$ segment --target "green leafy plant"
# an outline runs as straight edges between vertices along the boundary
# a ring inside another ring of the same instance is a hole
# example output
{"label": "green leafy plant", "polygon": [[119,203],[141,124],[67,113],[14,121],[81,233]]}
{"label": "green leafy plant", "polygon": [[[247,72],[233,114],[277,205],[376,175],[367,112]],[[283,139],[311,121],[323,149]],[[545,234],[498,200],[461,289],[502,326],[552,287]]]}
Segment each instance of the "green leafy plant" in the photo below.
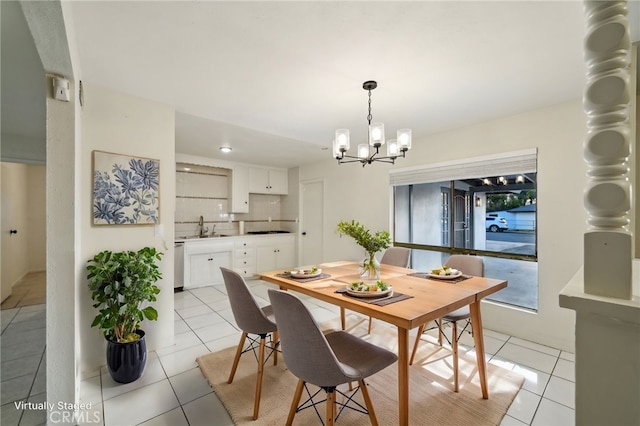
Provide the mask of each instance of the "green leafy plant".
{"label": "green leafy plant", "polygon": [[134,341],[140,338],[135,332],[139,327],[140,322],[145,319],[156,320],[158,316],[156,309],[151,306],[141,307],[146,302],[154,302],[160,290],[155,284],[162,276],[157,262],[161,260],[163,253],[159,252],[154,248],[145,247],[137,251],[112,252],[107,250],[98,253],[88,262],[87,271],[88,285],[94,302],[93,307],[100,309],[91,326],[99,328],[108,340],[120,342]]}
{"label": "green leafy plant", "polygon": [[337,228],[337,232],[342,235],[347,235],[353,238],[356,242],[359,245],[366,250],[370,257],[379,251],[390,247],[391,241],[390,235],[388,231],[379,231],[372,235],[370,231],[365,226],[354,220],[350,222],[344,221],[339,221]]}

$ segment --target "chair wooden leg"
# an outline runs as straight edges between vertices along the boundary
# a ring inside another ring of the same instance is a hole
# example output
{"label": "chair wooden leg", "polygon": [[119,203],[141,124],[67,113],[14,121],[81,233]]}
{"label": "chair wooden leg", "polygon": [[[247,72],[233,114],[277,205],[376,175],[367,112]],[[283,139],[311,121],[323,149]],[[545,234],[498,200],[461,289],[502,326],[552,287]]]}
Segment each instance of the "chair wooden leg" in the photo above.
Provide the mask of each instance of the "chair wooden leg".
{"label": "chair wooden leg", "polygon": [[452,326],[452,338],[451,342],[452,342],[453,359],[454,381],[454,391],[457,392],[459,391],[458,374],[458,343],[457,324],[454,320],[451,324]]}
{"label": "chair wooden leg", "polygon": [[341,324],[342,330],[345,330],[346,328],[345,311],[346,310],[342,307],[340,307],[340,312]]}
{"label": "chair wooden leg", "polygon": [[409,362],[409,365],[412,365],[420,340],[421,336],[424,332],[424,331],[426,324],[424,324],[419,327],[418,331],[412,352]]}
{"label": "chair wooden leg", "polygon": [[331,392],[327,392],[326,405],[326,413],[325,426],[333,426],[335,419],[335,409],[336,393],[335,389]]}
{"label": "chair wooden leg", "polygon": [[260,338],[260,343],[258,359],[258,370],[256,382],[254,405],[253,420],[255,420],[258,418],[260,405],[261,391],[263,375],[264,365],[265,348],[266,340],[266,336]]}
{"label": "chair wooden leg", "polygon": [[247,332],[243,332],[238,345],[235,357],[233,363],[231,371],[228,380],[228,384],[232,383],[238,364],[244,345],[247,336]]}
{"label": "chair wooden leg", "polygon": [[305,381],[299,379],[295,392],[294,396],[286,423],[286,426],[291,426],[293,422],[294,417],[296,413],[298,405],[300,401],[302,393],[304,389]]}
{"label": "chair wooden leg", "polygon": [[377,426],[378,424],[374,409],[370,397],[367,387],[363,379],[359,381],[360,390],[361,389],[366,408],[369,413],[370,421],[372,426]]}
{"label": "chair wooden leg", "polygon": [[273,334],[272,348],[274,351],[273,356],[274,354],[274,365],[277,365],[278,356],[277,345],[278,347],[279,337],[277,330]]}
{"label": "chair wooden leg", "polygon": [[443,325],[443,323],[441,319],[436,319],[435,322],[438,329],[438,342],[439,346],[442,346],[442,339],[444,331],[442,327]]}
{"label": "chair wooden leg", "polygon": [[371,334],[372,326],[372,319],[373,321],[372,317],[369,317],[368,330],[368,334]]}

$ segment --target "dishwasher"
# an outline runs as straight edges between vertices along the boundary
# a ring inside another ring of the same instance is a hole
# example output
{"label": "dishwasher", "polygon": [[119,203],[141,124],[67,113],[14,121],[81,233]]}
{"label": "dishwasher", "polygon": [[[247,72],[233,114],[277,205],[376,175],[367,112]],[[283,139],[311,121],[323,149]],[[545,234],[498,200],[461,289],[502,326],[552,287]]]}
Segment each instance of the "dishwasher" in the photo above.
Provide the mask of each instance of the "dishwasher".
{"label": "dishwasher", "polygon": [[184,284],[184,242],[175,242],[174,245],[174,292],[178,292],[183,290]]}

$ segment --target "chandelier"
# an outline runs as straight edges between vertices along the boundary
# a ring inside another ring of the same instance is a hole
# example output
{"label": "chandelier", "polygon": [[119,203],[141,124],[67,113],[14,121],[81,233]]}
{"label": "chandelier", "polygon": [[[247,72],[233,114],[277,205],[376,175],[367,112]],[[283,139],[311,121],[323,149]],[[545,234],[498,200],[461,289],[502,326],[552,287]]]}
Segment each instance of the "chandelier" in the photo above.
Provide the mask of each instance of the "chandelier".
{"label": "chandelier", "polygon": [[371,104],[371,91],[377,87],[377,81],[367,81],[363,83],[363,89],[368,91],[368,113],[367,117],[368,125],[368,144],[359,144],[357,147],[357,155],[354,156],[346,154],[350,147],[350,138],[348,129],[337,129],[335,133],[335,138],[333,142],[333,156],[338,160],[338,164],[346,163],[359,162],[364,166],[375,161],[384,162],[394,164],[396,158],[400,157],[405,158],[405,154],[411,147],[411,142],[412,134],[411,129],[401,129],[397,131],[397,138],[387,141],[387,156],[380,156],[380,149],[385,143],[385,132],[383,123],[376,122],[372,123]]}

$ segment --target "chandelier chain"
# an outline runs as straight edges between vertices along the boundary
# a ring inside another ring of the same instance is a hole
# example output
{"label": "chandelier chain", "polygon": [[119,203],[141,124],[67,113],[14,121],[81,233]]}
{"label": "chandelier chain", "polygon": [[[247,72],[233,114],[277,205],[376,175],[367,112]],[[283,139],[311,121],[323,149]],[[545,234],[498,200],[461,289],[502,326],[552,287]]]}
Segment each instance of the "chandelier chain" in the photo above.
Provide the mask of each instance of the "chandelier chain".
{"label": "chandelier chain", "polygon": [[372,120],[371,107],[371,90],[368,90],[368,113],[367,118],[369,126],[370,125]]}

